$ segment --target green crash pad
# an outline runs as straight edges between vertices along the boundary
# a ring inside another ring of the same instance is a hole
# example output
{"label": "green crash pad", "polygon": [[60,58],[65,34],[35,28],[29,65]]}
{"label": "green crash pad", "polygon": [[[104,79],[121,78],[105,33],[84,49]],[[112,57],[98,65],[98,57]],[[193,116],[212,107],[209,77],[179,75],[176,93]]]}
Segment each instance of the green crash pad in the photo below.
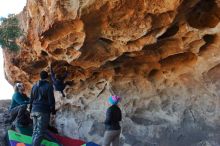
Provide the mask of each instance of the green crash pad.
{"label": "green crash pad", "polygon": [[[26,146],[31,146],[32,140],[31,136],[27,136],[16,132],[12,130],[8,130],[8,134],[10,145],[11,146],[16,146],[18,144],[24,144]],[[60,146],[56,143],[45,140],[43,140],[41,144],[41,146]]]}

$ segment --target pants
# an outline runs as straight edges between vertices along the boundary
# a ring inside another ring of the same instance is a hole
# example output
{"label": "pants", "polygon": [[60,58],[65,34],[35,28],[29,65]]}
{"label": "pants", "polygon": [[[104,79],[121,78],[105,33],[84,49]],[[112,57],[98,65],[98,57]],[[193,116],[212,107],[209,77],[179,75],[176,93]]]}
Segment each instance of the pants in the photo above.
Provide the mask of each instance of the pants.
{"label": "pants", "polygon": [[110,146],[112,143],[112,146],[119,146],[119,139],[121,130],[113,130],[109,131],[105,131],[104,138],[103,146]]}
{"label": "pants", "polygon": [[50,113],[42,113],[38,112],[34,112],[30,114],[33,119],[33,127],[32,142],[32,146],[40,146],[41,142],[46,134],[47,128],[49,124],[50,120]]}
{"label": "pants", "polygon": [[9,122],[11,123],[16,120],[17,121],[22,121],[23,115],[26,111],[27,107],[26,103],[25,105],[22,105],[15,107],[14,108],[9,110],[10,117],[8,121]]}

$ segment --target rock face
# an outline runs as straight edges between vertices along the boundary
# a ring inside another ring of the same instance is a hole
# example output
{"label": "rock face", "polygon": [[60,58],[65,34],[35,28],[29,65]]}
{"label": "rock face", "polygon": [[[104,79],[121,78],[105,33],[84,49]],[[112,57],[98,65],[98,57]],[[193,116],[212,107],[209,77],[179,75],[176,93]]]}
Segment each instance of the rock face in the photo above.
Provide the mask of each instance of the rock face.
{"label": "rock face", "polygon": [[151,146],[214,146],[220,145],[220,91],[220,13],[220,2],[216,0],[28,0],[23,12],[18,17],[26,34],[17,41],[22,48],[19,53],[15,54],[5,51],[5,73],[10,84],[19,79],[24,82],[29,93],[32,85],[39,79],[39,71],[44,70],[49,70],[49,65],[53,63],[56,74],[62,74],[66,67],[69,73],[67,80],[74,83],[65,89],[66,97],[62,98],[60,93],[55,92],[58,112],[56,117],[55,124],[61,133],[67,136],[79,138],[90,141],[94,141],[100,144],[103,139],[105,112],[108,106],[107,97],[112,94],[116,94],[122,97],[120,105],[123,113],[121,145],[128,146],[136,146],[140,145]]}

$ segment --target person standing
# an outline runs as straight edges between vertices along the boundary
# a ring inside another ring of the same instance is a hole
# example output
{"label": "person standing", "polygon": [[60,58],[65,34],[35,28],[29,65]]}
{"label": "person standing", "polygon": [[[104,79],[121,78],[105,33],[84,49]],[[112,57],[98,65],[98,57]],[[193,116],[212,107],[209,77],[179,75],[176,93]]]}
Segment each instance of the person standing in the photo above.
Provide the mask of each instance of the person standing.
{"label": "person standing", "polygon": [[109,97],[109,102],[111,105],[107,110],[106,115],[105,126],[105,130],[103,146],[110,146],[111,143],[112,145],[113,146],[119,146],[119,139],[121,131],[120,123],[118,123],[122,120],[122,116],[121,111],[117,104],[120,100],[120,97],[114,95]]}
{"label": "person standing", "polygon": [[55,114],[55,100],[53,90],[53,86],[47,81],[48,77],[49,77],[47,72],[46,71],[42,71],[40,74],[40,78],[41,78],[32,88],[31,95],[30,106],[31,116],[33,120],[33,127],[32,142],[32,146],[40,146],[41,142],[45,136],[46,134],[47,128],[49,124],[50,120],[50,116],[51,112],[54,116]]}

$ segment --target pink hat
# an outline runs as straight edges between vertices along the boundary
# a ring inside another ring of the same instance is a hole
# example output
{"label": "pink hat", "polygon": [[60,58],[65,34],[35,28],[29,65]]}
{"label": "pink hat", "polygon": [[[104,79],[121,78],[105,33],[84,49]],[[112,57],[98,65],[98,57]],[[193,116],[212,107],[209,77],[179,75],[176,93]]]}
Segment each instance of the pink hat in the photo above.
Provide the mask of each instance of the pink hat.
{"label": "pink hat", "polygon": [[112,95],[114,96],[110,96],[109,99],[109,103],[113,105],[115,105],[121,100],[120,96]]}

